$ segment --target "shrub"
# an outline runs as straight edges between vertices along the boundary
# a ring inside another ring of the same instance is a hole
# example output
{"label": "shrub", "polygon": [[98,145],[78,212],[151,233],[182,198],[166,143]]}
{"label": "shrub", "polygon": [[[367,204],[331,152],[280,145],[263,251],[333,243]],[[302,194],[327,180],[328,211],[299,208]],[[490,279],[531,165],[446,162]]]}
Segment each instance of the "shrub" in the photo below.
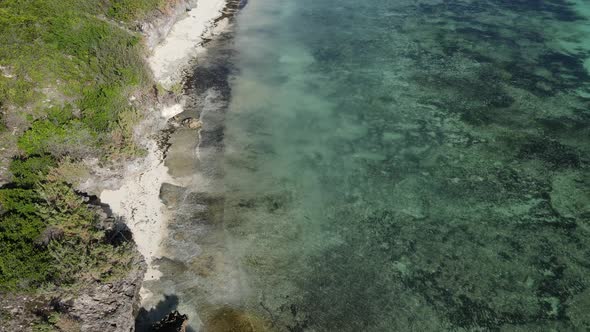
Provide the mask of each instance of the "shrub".
{"label": "shrub", "polygon": [[120,114],[116,124],[116,128],[111,133],[110,147],[111,151],[111,155],[118,156],[116,155],[131,156],[139,156],[146,152],[134,143],[134,128],[140,120],[142,116],[137,110],[132,110]]}
{"label": "shrub", "polygon": [[84,179],[88,177],[89,173],[87,166],[82,163],[74,161],[69,157],[65,157],[60,161],[56,167],[50,169],[47,175],[46,179],[51,182],[64,182],[70,185],[76,186]]}
{"label": "shrub", "polygon": [[[48,280],[51,271],[50,258],[47,252],[35,243],[45,226],[41,219],[30,213],[30,210],[24,211],[18,204],[15,209],[10,209],[15,205],[9,205],[8,213],[3,213],[1,217],[0,226],[0,290],[23,289],[36,286]],[[23,192],[18,193],[21,195],[7,194],[11,190],[3,189],[0,193],[0,198],[4,205],[6,196],[9,196],[13,199],[16,197],[23,197]],[[22,205],[30,205],[28,201]]]}
{"label": "shrub", "polygon": [[117,86],[103,86],[92,87],[84,91],[84,96],[80,102],[80,107],[83,113],[83,122],[89,127],[98,132],[105,132],[110,129],[116,120],[119,113],[124,111],[127,107],[126,101],[121,91],[121,88]]}
{"label": "shrub", "polygon": [[40,181],[36,181],[33,189],[12,188],[0,190],[0,290],[20,290],[38,287],[44,283],[51,282],[60,287],[66,287],[91,281],[99,281],[123,275],[129,268],[133,255],[128,243],[117,246],[107,243],[104,232],[99,228],[97,215],[71,187],[63,182],[45,181],[38,172]]}
{"label": "shrub", "polygon": [[77,195],[71,187],[64,183],[58,182],[48,182],[39,185],[37,192],[41,202],[37,207],[37,213],[46,223],[62,231],[67,237],[70,236],[85,243],[92,243],[97,242],[105,235],[94,227],[97,217],[93,211],[88,208],[81,196]]}
{"label": "shrub", "polygon": [[82,158],[94,154],[98,143],[95,135],[86,126],[86,125],[78,120],[73,120],[64,125],[60,125],[48,120],[40,120],[33,123],[32,127],[21,136],[18,141],[18,147],[24,151],[27,155],[39,155],[50,154],[57,158],[68,155],[74,158]]}
{"label": "shrub", "polygon": [[36,203],[40,200],[34,189],[12,188],[8,189],[0,189],[0,214],[8,213],[26,216],[34,215],[36,212]]}
{"label": "shrub", "polygon": [[[0,52],[0,65],[9,69],[13,77],[9,78],[0,75],[0,98],[4,103],[22,106],[33,103],[49,116],[48,118],[56,127],[51,127],[46,123],[37,125],[23,143],[27,154],[48,152],[47,145],[40,142],[49,136],[47,132],[33,132],[55,129],[52,142],[62,149],[64,141],[70,147],[51,152],[57,155],[74,152],[78,154],[95,153],[100,150],[80,151],[71,147],[87,143],[91,137],[96,138],[111,131],[120,114],[131,110],[128,104],[128,92],[133,87],[149,86],[150,76],[142,55],[144,51],[139,36],[97,17],[97,14],[105,14],[109,7],[101,1],[63,0],[5,0],[0,3],[0,38],[3,42]],[[63,109],[51,108],[45,109],[43,90],[46,86],[58,87],[58,92],[71,99]],[[126,8],[132,13],[138,13],[158,7],[163,1],[147,0],[114,1],[113,7]],[[65,117],[72,121],[72,108],[81,110],[81,121],[84,125],[66,125]],[[110,150],[108,146],[101,152],[106,155]],[[66,140],[64,135],[73,136],[74,140]],[[50,115],[62,116],[58,120]]]}
{"label": "shrub", "polygon": [[61,288],[77,282],[109,278],[127,269],[131,258],[130,249],[124,245],[116,247],[106,242],[104,234],[99,228],[97,214],[71,186],[84,174],[77,172],[77,161],[89,156],[108,160],[108,156],[136,154],[140,151],[133,143],[133,127],[142,115],[129,105],[130,91],[149,86],[151,78],[143,60],[143,51],[139,36],[104,18],[109,16],[129,23],[146,15],[150,11],[164,6],[165,0],[1,0],[0,5],[0,67],[0,106],[3,112],[16,108],[20,113],[26,106],[29,127],[16,141],[23,155],[11,162],[10,169],[14,181],[0,190],[0,290],[28,289],[54,283]]}
{"label": "shrub", "polygon": [[145,17],[146,14],[158,8],[162,8],[166,1],[160,0],[113,0],[108,12],[109,15],[114,18],[121,21],[130,22]]}
{"label": "shrub", "polygon": [[19,148],[29,155],[42,154],[48,153],[49,141],[56,141],[65,140],[68,134],[66,129],[49,121],[36,121],[30,129],[26,131],[24,135],[18,140],[18,144]]}
{"label": "shrub", "polygon": [[114,277],[121,277],[129,268],[132,261],[132,254],[129,245],[124,245],[116,247],[108,244],[99,243],[92,246],[88,246],[82,243],[73,241],[67,241],[65,242],[52,242],[49,246],[49,253],[53,259],[53,268],[56,272],[53,281],[59,284],[68,285],[99,281],[107,281]]}
{"label": "shrub", "polygon": [[55,160],[47,155],[42,156],[36,156],[24,159],[14,159],[10,165],[10,171],[13,175],[13,184],[22,188],[31,188],[36,184],[41,181],[48,172],[50,168],[56,166]]}

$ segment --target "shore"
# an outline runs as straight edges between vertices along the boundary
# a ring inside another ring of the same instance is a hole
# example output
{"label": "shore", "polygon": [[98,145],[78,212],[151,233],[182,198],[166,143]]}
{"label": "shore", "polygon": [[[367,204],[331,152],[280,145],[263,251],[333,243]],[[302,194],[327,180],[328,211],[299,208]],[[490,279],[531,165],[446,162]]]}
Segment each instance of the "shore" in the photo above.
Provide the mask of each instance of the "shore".
{"label": "shore", "polygon": [[226,0],[199,0],[196,7],[189,11],[187,16],[175,24],[170,32],[160,44],[156,46],[148,62],[157,82],[166,87],[179,83],[182,78],[183,69],[185,69],[190,60],[194,59],[199,53],[205,51],[204,42],[209,39],[215,32],[216,28],[223,28],[223,22],[216,20],[221,17],[226,4]]}
{"label": "shore", "polygon": [[[156,116],[139,126],[138,136],[143,137],[142,144],[147,151],[146,157],[135,161],[126,166],[121,186],[115,190],[106,189],[101,192],[100,198],[103,203],[108,204],[115,215],[123,218],[132,232],[139,251],[144,257],[148,267],[144,280],[155,280],[160,277],[160,273],[154,261],[162,256],[161,245],[166,237],[169,218],[166,208],[160,198],[160,189],[164,183],[177,184],[176,179],[169,174],[168,169],[164,164],[164,154],[155,137],[158,132],[166,127],[168,120],[183,111],[183,101],[177,104],[160,107]],[[148,60],[150,67],[157,82],[166,88],[181,83],[183,71],[198,54],[205,51],[204,42],[212,37],[218,29],[223,29],[223,20],[217,20],[222,17],[226,0],[199,0],[196,7],[188,11],[188,15],[177,21],[162,42],[153,48],[152,53]],[[143,287],[141,293],[143,303],[151,294]]]}

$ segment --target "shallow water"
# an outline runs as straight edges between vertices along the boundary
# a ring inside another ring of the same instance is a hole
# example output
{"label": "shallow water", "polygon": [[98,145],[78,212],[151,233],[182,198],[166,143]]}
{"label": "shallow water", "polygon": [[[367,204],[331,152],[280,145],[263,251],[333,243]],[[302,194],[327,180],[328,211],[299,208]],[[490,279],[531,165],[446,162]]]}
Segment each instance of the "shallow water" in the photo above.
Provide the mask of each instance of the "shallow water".
{"label": "shallow water", "polygon": [[[559,0],[421,0],[322,1],[251,0],[238,16],[231,41],[221,48],[224,61],[213,77],[230,77],[230,85],[216,93],[224,110],[200,108],[212,127],[202,132],[198,176],[175,209],[186,212],[173,226],[168,259],[162,263],[164,275],[151,289],[179,297],[179,309],[194,310],[201,319],[192,321],[193,328],[208,331],[223,330],[219,317],[257,322],[244,330],[309,331],[436,331],[447,330],[558,331],[590,330],[590,36],[590,3]],[[194,95],[212,94],[193,85]]]}

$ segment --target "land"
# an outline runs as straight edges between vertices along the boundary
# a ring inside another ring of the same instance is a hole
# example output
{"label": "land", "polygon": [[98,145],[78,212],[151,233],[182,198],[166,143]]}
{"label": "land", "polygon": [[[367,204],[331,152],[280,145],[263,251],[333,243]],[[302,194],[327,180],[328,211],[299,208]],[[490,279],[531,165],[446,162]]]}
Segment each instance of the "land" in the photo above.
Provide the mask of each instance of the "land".
{"label": "land", "polygon": [[[129,215],[116,204],[111,208],[98,199],[102,191],[109,188],[114,195],[101,195],[107,200],[124,202],[131,193],[151,210],[142,211],[143,215],[159,220],[157,190],[166,177],[159,147],[153,134],[165,125],[167,117],[178,112],[181,89],[178,73],[167,67],[168,79],[155,78],[148,62],[157,44],[173,30],[174,22],[187,16],[203,20],[203,16],[185,13],[197,2],[180,0],[31,0],[27,1],[10,0],[0,3],[0,189],[0,331],[61,331],[128,330],[134,326],[134,316],[138,310],[139,292],[150,257],[146,244],[159,242],[136,233]],[[150,188],[157,188],[155,196],[139,196],[126,180],[134,176],[151,181]],[[153,235],[161,237],[163,229],[158,229]],[[207,4],[224,2],[201,0]],[[218,9],[209,5],[207,13]],[[131,191],[116,191],[120,187]]]}

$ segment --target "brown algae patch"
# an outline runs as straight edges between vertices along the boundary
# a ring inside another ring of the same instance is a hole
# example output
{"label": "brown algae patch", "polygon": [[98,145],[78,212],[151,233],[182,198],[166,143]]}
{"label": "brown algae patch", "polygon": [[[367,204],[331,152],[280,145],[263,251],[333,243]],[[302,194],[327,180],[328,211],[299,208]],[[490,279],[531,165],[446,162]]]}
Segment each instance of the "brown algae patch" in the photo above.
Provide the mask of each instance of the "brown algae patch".
{"label": "brown algae patch", "polygon": [[232,307],[223,307],[212,313],[212,314],[205,322],[203,332],[269,332],[271,331],[268,323],[264,320],[252,313],[243,311]]}

